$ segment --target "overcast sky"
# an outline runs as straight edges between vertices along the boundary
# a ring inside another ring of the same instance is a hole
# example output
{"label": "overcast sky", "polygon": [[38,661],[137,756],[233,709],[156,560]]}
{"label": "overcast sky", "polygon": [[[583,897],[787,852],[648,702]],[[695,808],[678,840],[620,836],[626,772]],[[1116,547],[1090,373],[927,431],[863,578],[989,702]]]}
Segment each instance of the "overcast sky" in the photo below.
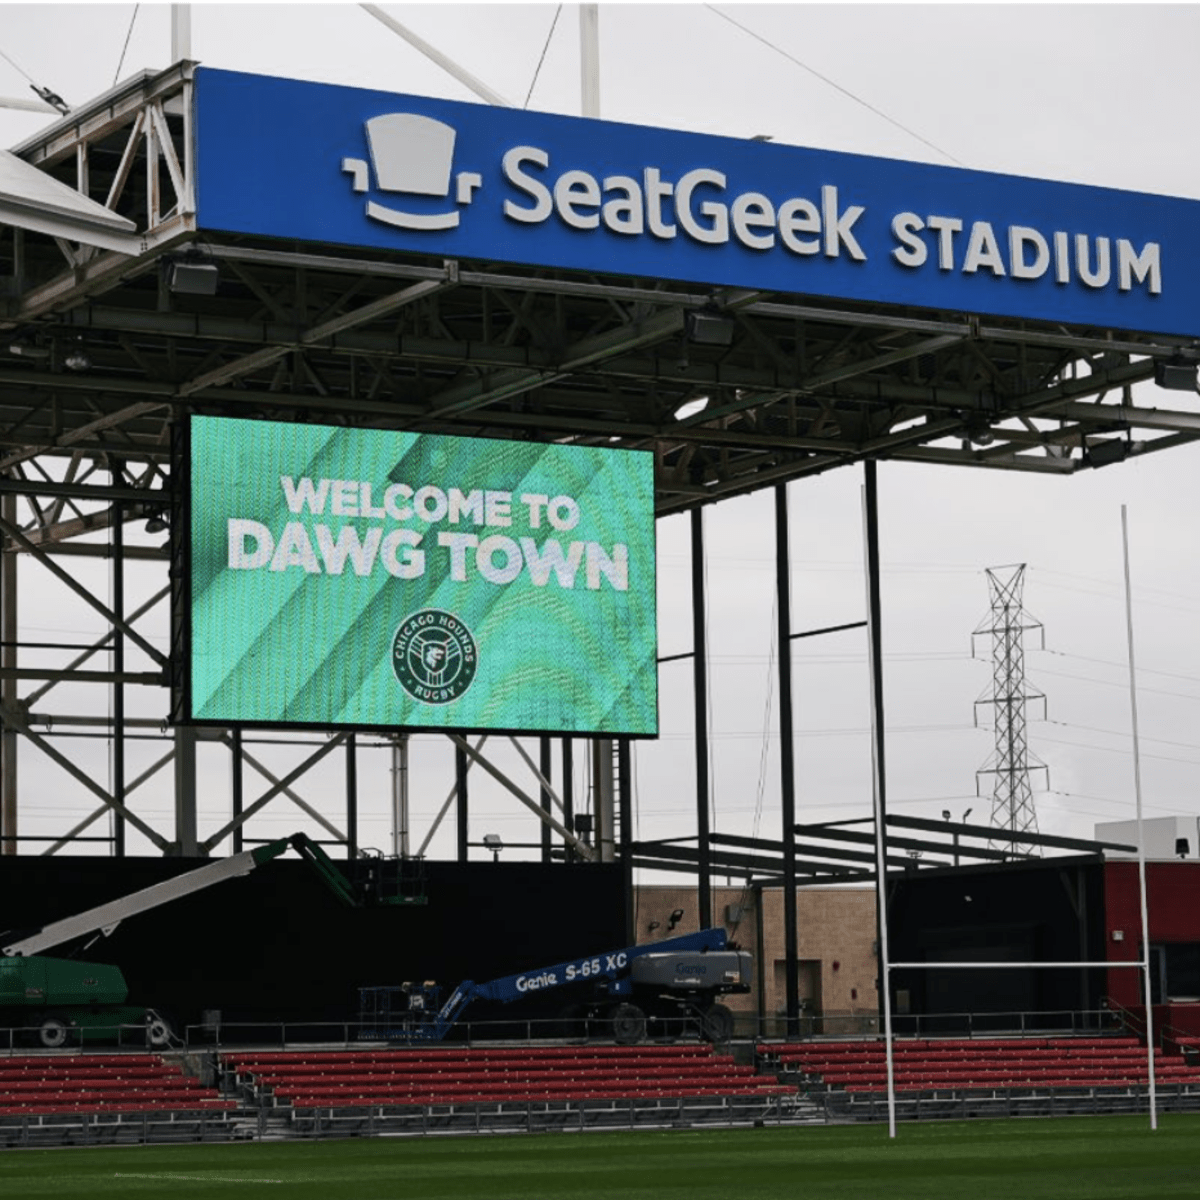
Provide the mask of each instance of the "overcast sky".
{"label": "overcast sky", "polygon": [[[971,633],[989,609],[985,568],[1027,562],[1026,605],[1045,625],[1046,650],[1028,654],[1030,681],[1047,694],[1049,720],[1031,724],[1031,747],[1049,767],[1050,790],[1036,795],[1042,831],[1090,835],[1095,822],[1133,816],[1133,780],[1121,572],[1120,505],[1129,505],[1147,815],[1200,815],[1200,568],[1194,508],[1200,497],[1200,449],[1188,447],[1067,479],[888,463],[880,465],[889,791],[896,812],[987,816],[990,801],[975,799],[975,773],[991,752],[992,734],[973,728],[973,704],[989,685],[990,666],[970,659]],[[1200,199],[1194,118],[1200,107],[1200,9],[1193,5],[681,5],[606,4],[601,10],[601,110],[608,119],[946,164]],[[715,829],[779,835],[779,790],[773,650],[773,538],[770,494],[707,509]],[[467,100],[466,89],[354,5],[195,5],[191,55],[207,65]],[[135,71],[169,64],[169,6],[39,5],[0,8],[0,96],[29,97],[27,75],[78,105]],[[578,10],[554,5],[386,5],[400,20],[518,105],[562,114],[579,112]],[[870,812],[865,639],[860,631],[807,641],[795,649],[798,805],[806,820],[843,819]],[[797,630],[862,619],[861,471],[855,467],[792,486],[794,626]],[[639,835],[680,837],[694,828],[690,668],[684,661],[662,667],[662,739],[636,748]],[[687,521],[660,522],[660,653],[689,650]],[[26,832],[60,829],[92,806],[77,787],[27,749],[21,757]],[[452,783],[444,739],[416,737],[411,748],[415,846]],[[522,809],[480,785],[472,840],[493,831],[510,841],[535,841],[538,831]],[[90,614],[60,597],[40,596],[23,614],[23,635],[99,632]],[[368,754],[363,842],[389,845],[387,753]],[[228,758],[207,749],[201,759],[209,830],[228,808]],[[0,145],[15,145],[45,122],[35,114],[0,110]],[[267,836],[313,826],[276,803],[257,827]],[[171,803],[165,785],[148,785],[136,805],[166,826]],[[1142,403],[1197,409],[1197,398],[1142,388]],[[78,750],[105,779],[104,743]],[[142,595],[163,581],[140,568],[131,586]],[[152,744],[136,750],[131,774],[161,752]],[[453,853],[449,826],[431,852]],[[159,717],[166,703],[156,694],[142,708]],[[321,780],[337,793],[340,767]]]}

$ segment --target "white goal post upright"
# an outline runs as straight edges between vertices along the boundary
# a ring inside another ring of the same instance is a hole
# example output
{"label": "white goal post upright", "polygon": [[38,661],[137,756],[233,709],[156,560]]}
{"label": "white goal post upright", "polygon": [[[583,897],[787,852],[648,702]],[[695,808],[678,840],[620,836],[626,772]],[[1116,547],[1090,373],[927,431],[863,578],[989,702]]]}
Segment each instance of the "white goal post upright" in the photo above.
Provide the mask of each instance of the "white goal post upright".
{"label": "white goal post upright", "polygon": [[1141,932],[1141,961],[1146,1019],[1146,1034],[1148,1057],[1148,1071],[1151,1129],[1157,1129],[1156,1086],[1154,1055],[1154,1031],[1150,969],[1150,956],[1143,809],[1140,763],[1140,746],[1136,686],[1136,676],[1127,516],[1126,505],[1121,505],[1121,517],[1131,716],[1131,725],[1137,830],[1139,893]]}
{"label": "white goal post upright", "polygon": [[[896,1137],[896,1108],[890,979],[892,970],[1093,969],[1131,968],[1141,972],[1146,1013],[1145,1029],[1147,1057],[1150,1128],[1158,1129],[1146,873],[1136,682],[1126,507],[1122,504],[1121,513],[1135,791],[1141,935],[1141,954],[1135,962],[890,962],[886,897],[886,824],[882,810],[882,793],[874,702],[870,705],[876,868],[876,888],[880,937],[880,965],[886,1068],[889,1138]],[[864,561],[867,584],[868,635],[873,637],[868,540],[868,496],[863,488]],[[875,665],[873,655],[868,653],[869,688],[874,697]]]}
{"label": "white goal post upright", "polygon": [[864,576],[865,580],[868,645],[868,666],[873,810],[875,837],[876,879],[879,943],[879,984],[883,1009],[884,1025],[889,1138],[896,1137],[896,1124],[892,1022],[890,994],[890,974],[886,888],[886,823],[883,811],[882,765],[878,749],[878,738],[884,734],[878,727],[875,698],[877,685],[875,656],[872,650],[877,635],[871,584],[872,580],[870,518],[871,498],[865,485],[862,490]]}

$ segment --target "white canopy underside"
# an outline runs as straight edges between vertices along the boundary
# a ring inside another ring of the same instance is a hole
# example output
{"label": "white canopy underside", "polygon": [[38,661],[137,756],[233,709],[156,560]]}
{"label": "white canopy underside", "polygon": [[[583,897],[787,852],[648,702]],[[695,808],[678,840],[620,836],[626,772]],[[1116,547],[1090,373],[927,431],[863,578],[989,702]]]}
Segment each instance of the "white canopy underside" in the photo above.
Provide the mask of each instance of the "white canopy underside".
{"label": "white canopy underside", "polygon": [[140,253],[142,244],[133,222],[83,195],[7,151],[0,150],[0,224],[58,237],[66,240],[133,255]]}

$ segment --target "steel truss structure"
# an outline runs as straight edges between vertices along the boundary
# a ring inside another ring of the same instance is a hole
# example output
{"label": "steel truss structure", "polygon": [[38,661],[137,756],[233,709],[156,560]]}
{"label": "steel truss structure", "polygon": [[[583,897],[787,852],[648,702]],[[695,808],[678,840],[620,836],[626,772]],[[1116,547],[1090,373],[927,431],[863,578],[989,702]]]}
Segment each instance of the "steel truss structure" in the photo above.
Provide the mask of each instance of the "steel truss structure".
{"label": "steel truss structure", "polygon": [[993,775],[991,823],[997,830],[1038,833],[1038,824],[1030,772],[1049,770],[1028,747],[1027,708],[1030,701],[1045,703],[1045,695],[1028,684],[1025,672],[1025,633],[1038,632],[1044,645],[1044,627],[1024,609],[1023,598],[1026,564],[1011,567],[986,570],[990,597],[990,613],[975,631],[973,638],[988,635],[991,641],[992,677],[990,695],[977,701],[975,708],[977,725],[981,707],[992,707],[995,750],[977,774],[977,791],[982,797],[985,777]]}
{"label": "steel truss structure", "polygon": [[[1135,405],[1131,388],[1154,376],[1156,362],[1196,355],[1196,344],[1182,339],[816,300],[796,295],[680,286],[669,282],[511,267],[496,261],[451,261],[210,234],[197,228],[190,120],[193,63],[127,81],[15,148],[21,162],[91,201],[91,217],[61,217],[0,196],[0,643],[0,846],[12,853],[19,847],[18,741],[47,756],[95,797],[95,811],[42,846],[52,853],[112,813],[117,854],[129,824],[163,852],[204,853],[240,839],[245,821],[281,794],[298,804],[336,840],[355,850],[356,735],[342,732],[303,748],[289,770],[271,769],[243,744],[238,730],[204,733],[229,745],[235,764],[234,812],[218,832],[202,839],[196,821],[196,731],[132,713],[127,694],[164,700],[179,658],[144,632],[181,580],[169,578],[166,549],[139,535],[170,522],[178,469],[172,430],[191,413],[270,417],[487,437],[648,448],[656,455],[658,515],[693,512],[694,550],[703,554],[698,514],[704,504],[880,458],[1066,475],[1200,438],[1200,416]],[[544,853],[612,858],[619,839],[629,848],[627,768],[611,797],[598,798],[595,836],[579,839],[569,790],[571,745],[564,745],[561,796],[550,783],[550,749],[545,743],[526,785],[500,772],[504,786],[541,814],[557,813],[543,840]],[[46,668],[39,647],[18,643],[18,606],[27,572],[45,569],[101,617],[107,631],[63,666]],[[336,750],[346,757],[345,819],[300,798],[297,781]],[[60,743],[73,722],[112,740],[111,779],[102,783]],[[128,799],[152,775],[174,771],[174,813],[168,828],[140,816]],[[102,689],[104,715],[52,715],[41,704],[51,688],[66,684]],[[216,296],[173,291],[170,265],[213,263],[221,280]],[[161,739],[161,754],[136,777],[126,778],[125,745],[133,736]],[[161,584],[136,606],[125,604],[125,571],[144,561]],[[700,343],[688,333],[698,312],[724,321],[729,344]],[[454,797],[465,814],[466,762],[488,760],[460,739]],[[108,559],[107,589],[87,578],[73,556]],[[242,767],[264,776],[267,790],[243,804]],[[602,783],[629,748],[598,745]],[[660,846],[642,856],[668,861]]]}

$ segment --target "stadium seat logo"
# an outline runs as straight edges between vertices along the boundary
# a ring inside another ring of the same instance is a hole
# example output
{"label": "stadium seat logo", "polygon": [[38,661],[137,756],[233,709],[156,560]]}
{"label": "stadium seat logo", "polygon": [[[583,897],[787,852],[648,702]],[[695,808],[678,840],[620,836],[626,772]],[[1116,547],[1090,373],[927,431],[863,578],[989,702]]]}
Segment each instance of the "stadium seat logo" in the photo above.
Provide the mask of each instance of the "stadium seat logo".
{"label": "stadium seat logo", "polygon": [[470,687],[477,669],[478,653],[475,641],[468,627],[454,614],[439,609],[426,609],[410,615],[398,627],[392,643],[392,664],[395,675],[402,688],[417,701],[430,704],[447,704],[459,699]]}
{"label": "stadium seat logo", "polygon": [[[412,113],[390,113],[374,117],[365,122],[366,135],[377,186],[380,192],[446,199],[450,196],[456,131],[451,126],[432,118]],[[366,215],[371,219],[406,230],[441,231],[457,228],[461,215],[457,208],[435,213],[408,212],[367,199]],[[370,189],[371,168],[363,158],[342,158],[341,171],[350,175],[354,193],[367,193]],[[481,174],[463,171],[453,175],[455,204],[459,206],[470,205],[475,189],[482,185]]]}

